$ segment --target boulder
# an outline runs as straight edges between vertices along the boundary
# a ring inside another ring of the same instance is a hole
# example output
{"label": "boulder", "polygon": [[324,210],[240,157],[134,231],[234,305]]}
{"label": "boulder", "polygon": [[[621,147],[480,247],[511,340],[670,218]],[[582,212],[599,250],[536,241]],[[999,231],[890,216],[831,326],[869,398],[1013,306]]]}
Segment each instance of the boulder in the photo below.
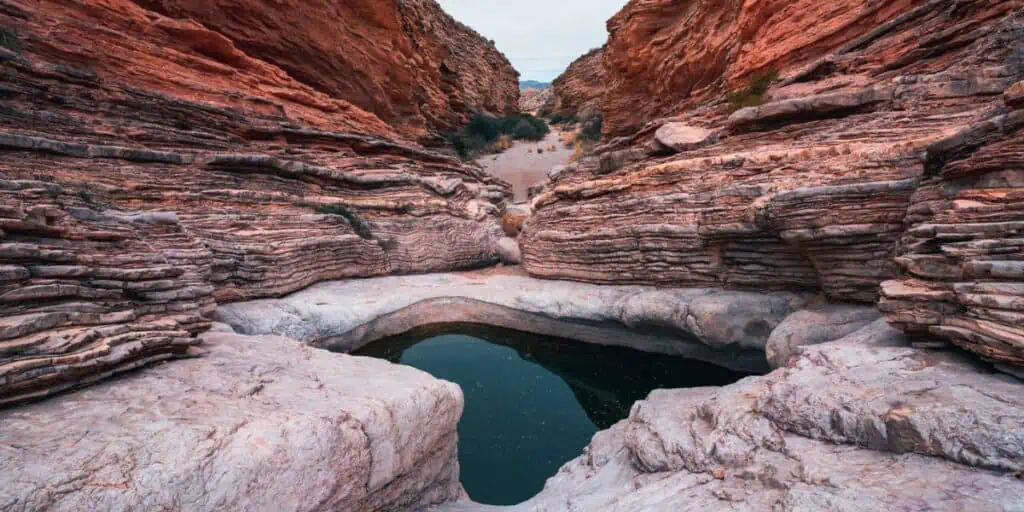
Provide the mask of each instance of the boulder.
{"label": "boulder", "polygon": [[768,361],[772,368],[784,367],[799,351],[801,347],[834,341],[851,334],[881,318],[881,314],[876,308],[859,305],[829,304],[823,306],[802,310],[787,317],[772,333],[765,348]]}
{"label": "boulder", "polygon": [[530,205],[527,203],[520,203],[507,206],[501,220],[503,230],[508,237],[517,238],[522,231],[531,213]]}
{"label": "boulder", "polygon": [[461,494],[456,453],[456,428],[463,406],[461,389],[417,370],[379,360],[334,354],[279,337],[257,338],[221,333],[203,335],[204,356],[162,365],[87,389],[17,409],[0,412],[0,445],[19,448],[0,451],[0,502],[5,510],[135,510],[144,509],[350,511],[405,510],[456,500]]}
{"label": "boulder", "polygon": [[502,237],[497,240],[495,250],[499,260],[506,265],[519,265],[522,261],[521,253],[520,251],[518,242],[513,238],[507,237]]}
{"label": "boulder", "polygon": [[706,129],[676,122],[670,122],[661,126],[655,133],[655,138],[660,144],[677,152],[683,152],[697,149],[713,142],[715,138],[714,132]]}

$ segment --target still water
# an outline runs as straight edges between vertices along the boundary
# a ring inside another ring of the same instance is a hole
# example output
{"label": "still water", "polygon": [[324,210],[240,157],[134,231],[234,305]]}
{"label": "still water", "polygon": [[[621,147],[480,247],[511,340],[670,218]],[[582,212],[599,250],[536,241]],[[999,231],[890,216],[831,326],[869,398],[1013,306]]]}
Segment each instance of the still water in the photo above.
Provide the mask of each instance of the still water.
{"label": "still water", "polygon": [[465,395],[465,410],[459,425],[458,449],[462,483],[473,500],[484,504],[505,505],[520,503],[537,494],[564,463],[579,456],[594,434],[629,416],[631,406],[654,389],[725,385],[744,376],[709,364],[615,347],[605,347],[474,325],[451,325],[429,328],[372,344],[356,353],[411,366],[460,385]]}

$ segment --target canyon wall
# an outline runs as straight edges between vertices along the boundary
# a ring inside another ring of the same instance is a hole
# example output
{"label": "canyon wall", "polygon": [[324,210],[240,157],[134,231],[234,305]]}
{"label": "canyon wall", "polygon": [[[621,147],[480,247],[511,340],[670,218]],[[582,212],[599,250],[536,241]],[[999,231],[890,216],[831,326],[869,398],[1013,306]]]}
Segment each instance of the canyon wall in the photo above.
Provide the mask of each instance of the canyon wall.
{"label": "canyon wall", "polygon": [[[910,6],[908,2],[814,5],[788,2],[756,15],[747,9],[766,9],[776,2],[714,4],[710,2],[633,2],[609,23],[612,33],[604,58],[611,85],[602,100],[607,130],[614,134],[641,126],[654,116],[673,115],[602,147],[599,155],[557,172],[533,199],[534,214],[521,238],[525,268],[534,276],[592,282],[819,291],[832,301],[875,302],[883,294],[882,307],[896,324],[936,345],[950,341],[998,362],[1018,366],[1024,343],[1021,300],[1022,142],[1019,94],[1024,48],[1024,19],[1011,2],[980,0],[953,2],[939,0]],[[714,98],[755,71],[776,67],[781,73],[760,104],[736,110]]]}
{"label": "canyon wall", "polygon": [[[401,140],[397,129],[320,83],[306,82],[229,35],[191,20],[171,18],[130,0],[0,0],[0,26],[5,30],[0,59],[4,79],[0,87],[0,192],[0,287],[0,405],[43,396],[158,360],[195,353],[196,334],[207,329],[216,303],[280,296],[324,280],[474,267],[495,262],[494,241],[501,236],[498,207],[512,194],[510,186],[454,159]],[[363,9],[333,21],[381,31],[391,26],[365,17],[378,11]],[[301,57],[291,35],[264,36]],[[448,105],[473,102],[435,91],[430,93]],[[242,14],[221,2],[203,6]],[[393,39],[402,40],[404,29],[393,27]],[[403,9],[421,8],[420,3],[404,2]],[[504,81],[500,68],[495,77],[474,79]],[[166,1],[160,10],[174,11]]]}
{"label": "canyon wall", "polygon": [[606,86],[605,80],[606,76],[603,65],[604,48],[596,48],[572,62],[565,72],[553,81],[552,86],[554,93],[554,103],[549,107],[552,112],[583,117],[591,116],[601,112],[601,102]]}
{"label": "canyon wall", "polygon": [[528,113],[536,113],[550,105],[554,98],[554,93],[552,88],[549,86],[542,89],[532,88],[522,89],[520,97],[520,111]]}
{"label": "canyon wall", "polygon": [[[649,121],[678,114],[693,106],[720,99],[730,91],[743,87],[751,76],[765,71],[788,69],[817,59],[909,12],[923,2],[911,0],[886,0],[821,2],[810,0],[769,0],[753,2],[738,0],[634,0],[608,22],[609,37],[604,54],[607,89],[602,106],[605,116],[604,132],[612,136],[629,134]],[[947,1],[932,7],[940,11],[954,8]],[[889,58],[878,53],[876,58]]]}
{"label": "canyon wall", "polygon": [[405,135],[432,142],[439,132],[460,129],[474,112],[511,113],[518,110],[518,73],[494,45],[444,12],[434,0],[333,0],[262,2],[247,0],[134,0],[139,6],[172,18],[193,20],[231,40],[241,52],[279,67],[295,79],[332,97],[343,98],[383,119]]}

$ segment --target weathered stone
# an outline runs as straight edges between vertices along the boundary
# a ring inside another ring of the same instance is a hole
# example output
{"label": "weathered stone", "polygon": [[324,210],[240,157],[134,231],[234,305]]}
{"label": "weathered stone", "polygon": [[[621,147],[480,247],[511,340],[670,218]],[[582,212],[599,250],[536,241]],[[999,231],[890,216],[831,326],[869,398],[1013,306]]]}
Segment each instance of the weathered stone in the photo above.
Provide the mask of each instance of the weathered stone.
{"label": "weathered stone", "polygon": [[501,262],[507,265],[519,265],[521,262],[521,254],[518,243],[514,238],[506,237],[502,237],[496,241],[496,247],[495,252]]}
{"label": "weathered stone", "polygon": [[1003,95],[1004,101],[1007,105],[1016,108],[1020,108],[1024,107],[1024,81],[1020,81],[1005,90]]}
{"label": "weathered stone", "polygon": [[[710,289],[662,289],[638,286],[601,286],[559,281],[545,281],[508,273],[493,272],[400,276],[321,284],[283,298],[222,305],[217,310],[216,319],[232,326],[237,332],[249,334],[280,334],[318,346],[345,351],[354,350],[380,339],[400,334],[422,325],[442,323],[479,323],[607,345],[617,345],[702,360],[747,372],[766,372],[764,349],[772,331],[791,313],[803,307],[809,297],[800,294],[732,292]],[[400,290],[400,293],[382,295],[379,290]]]}
{"label": "weathered stone", "polygon": [[681,123],[670,122],[663,125],[656,131],[655,138],[659,143],[671,149],[676,152],[684,152],[699,148],[709,143],[713,140],[714,133],[703,128],[691,126]]}
{"label": "weathered stone", "polygon": [[607,87],[603,62],[603,48],[595,48],[572,62],[564,72],[552,82],[553,100],[548,107],[551,112],[572,118],[585,119],[601,114],[601,102],[603,94]]}
{"label": "weathered stone", "polygon": [[463,404],[460,388],[414,369],[367,358],[357,358],[311,349],[287,338],[254,338],[213,332],[203,336],[203,356],[156,367],[48,401],[0,413],[0,445],[18,448],[0,451],[0,504],[6,510],[123,510],[175,508],[193,510],[244,509],[377,511],[414,509],[460,498],[455,432]]}
{"label": "weathered stone", "polygon": [[808,96],[774,102],[761,106],[744,108],[732,114],[728,119],[728,126],[733,129],[749,125],[777,122],[793,119],[802,120],[820,118],[838,112],[851,111],[871,105],[875,103],[894,100],[896,92],[895,87],[883,87],[881,88],[869,88],[865,90]]}
{"label": "weathered stone", "polygon": [[[895,278],[908,259],[896,260],[904,232],[931,203],[914,199],[923,184],[945,161],[966,155],[1006,134],[1018,114],[1005,112],[1000,95],[1017,77],[1012,65],[992,65],[1012,61],[1014,12],[1006,2],[971,0],[946,16],[939,3],[888,2],[883,10],[845,3],[768,9],[767,4],[729,3],[632,2],[608,24],[611,34],[603,55],[608,86],[603,95],[606,135],[631,134],[602,146],[593,162],[585,158],[542,187],[532,198],[534,214],[520,240],[525,270],[537,277],[603,283],[821,291],[831,301],[874,303],[879,297],[879,283]],[[986,175],[984,188],[1017,188],[1019,158],[1010,141],[975,157],[958,176]],[[671,156],[648,149],[666,122],[694,126],[728,135],[705,146]],[[763,96],[731,100],[765,104],[733,113],[736,129],[730,132],[725,93],[743,88],[744,81],[774,66],[782,76]],[[918,259],[913,264],[934,273],[946,272],[951,266]],[[990,234],[1017,229],[1001,222],[975,228]],[[932,148],[952,134],[959,139],[949,148]],[[1008,204],[1004,217],[1012,217],[1020,210]],[[640,155],[608,164],[622,154]],[[977,236],[951,232],[943,238]],[[937,34],[923,41],[913,34]],[[1004,262],[998,271],[1011,271]]]}
{"label": "weathered stone", "polygon": [[[639,1],[634,0],[608,22],[609,38],[603,52],[605,78],[601,104],[605,117],[605,132],[610,135],[629,135],[655,119],[677,115],[696,106],[724,99],[730,93],[747,87],[753,77],[776,70],[782,73],[817,61],[834,52],[845,54],[841,61],[819,70],[811,79],[839,69],[852,75],[859,71],[847,68],[847,56],[866,50],[888,52],[882,62],[895,62],[909,52],[924,53],[916,48],[920,39],[885,38],[908,28],[930,27],[937,21],[942,3],[925,6],[910,0],[891,1],[879,6],[848,0],[826,3],[803,0],[787,3],[784,9],[771,2],[750,3],[737,0],[714,2],[678,2],[670,0]],[[876,29],[901,16],[918,10],[925,11],[877,34]],[[963,33],[949,36],[959,42]]]}
{"label": "weathered stone", "polygon": [[908,210],[908,228],[900,243],[900,254],[896,261],[903,271],[900,279],[883,283],[880,307],[892,322],[921,343],[932,343],[938,338],[972,351],[1004,367],[1024,365],[1024,264],[1020,261],[1024,250],[1024,153],[1024,111],[996,117],[936,142],[928,150],[930,175],[915,194]]}
{"label": "weathered stone", "polygon": [[450,17],[435,1],[415,0],[384,4],[371,0],[317,0],[313,2],[290,0],[269,4],[238,0],[147,0],[137,3],[169,18],[195,20],[198,25],[175,29],[183,42],[203,41],[202,27],[213,32],[206,39],[221,39],[199,47],[214,60],[230,65],[242,54],[274,64],[289,75],[334,98],[343,98],[380,118],[406,136],[434,141],[437,133],[459,129],[474,112],[509,113],[518,112],[518,74],[500,51],[475,31]]}
{"label": "weathered stone", "polygon": [[[24,8],[16,1],[2,3],[0,26],[19,33],[19,58],[4,63],[4,84],[18,93],[0,95],[4,113],[0,141],[0,310],[4,340],[0,347],[0,404],[46,396],[152,362],[188,354],[206,328],[216,302],[280,296],[324,280],[476,267],[497,262],[493,241],[500,237],[499,208],[511,192],[509,185],[455,159],[400,139],[393,128],[352,103],[367,99],[331,94],[352,89],[352,60],[320,58],[344,46],[346,58],[372,60],[354,44],[390,57],[361,71],[388,75],[396,97],[374,97],[382,111],[405,95],[422,93],[420,65],[437,74],[445,64],[464,83],[468,70],[486,66],[488,75],[472,77],[473,86],[449,88],[411,106],[424,109],[398,130],[411,133],[451,125],[472,112],[515,101],[515,76],[496,49],[443,13],[434,2],[407,2],[389,7],[323,2],[322,10],[296,4],[258,5],[226,0],[216,2],[112,1],[99,10],[92,2],[39,0]],[[249,19],[283,19],[307,22],[306,30],[267,37],[266,32],[299,25],[237,25],[239,11]],[[342,14],[327,32],[312,31],[327,10]],[[417,74],[415,91],[402,89],[402,73]],[[362,39],[348,30],[372,32],[380,41]],[[405,50],[421,55],[420,61],[401,57]],[[338,73],[309,73],[326,65]],[[506,81],[514,88],[508,95],[500,91]],[[380,40],[401,48],[381,48]]]}
{"label": "weathered stone", "polygon": [[767,360],[772,368],[785,367],[789,361],[798,354],[801,347],[834,341],[851,334],[879,319],[881,315],[874,307],[831,304],[798,311],[785,319],[772,333],[765,348]]}

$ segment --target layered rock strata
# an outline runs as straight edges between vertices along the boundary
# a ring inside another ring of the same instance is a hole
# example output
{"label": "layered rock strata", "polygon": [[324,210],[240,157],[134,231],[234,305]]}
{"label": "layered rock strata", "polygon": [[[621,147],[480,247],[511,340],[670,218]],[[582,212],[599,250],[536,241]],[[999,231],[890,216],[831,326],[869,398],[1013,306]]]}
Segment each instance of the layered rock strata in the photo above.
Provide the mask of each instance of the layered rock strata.
{"label": "layered rock strata", "polygon": [[1007,377],[989,374],[960,355],[928,353],[908,347],[900,332],[879,321],[835,342],[808,348],[786,368],[764,377],[752,377],[726,387],[683,390],[658,390],[634,406],[630,418],[597,435],[581,457],[565,465],[538,496],[516,507],[487,507],[466,503],[438,507],[442,511],[682,510],[870,511],[885,510],[944,510],[1019,511],[1024,500],[1024,482],[1013,474],[1024,467],[1024,445],[1019,426],[1024,417],[1019,384]]}
{"label": "layered rock strata", "polygon": [[279,337],[255,338],[212,332],[203,336],[203,357],[157,366],[83,391],[0,414],[0,508],[11,511],[55,510],[60,511],[162,509],[213,510],[234,509],[316,511],[320,510],[371,511],[413,510],[458,498],[464,494],[458,480],[455,431],[464,405],[460,388],[414,369],[376,360],[328,353]]}
{"label": "layered rock strata", "polygon": [[548,107],[552,112],[581,118],[585,118],[600,114],[602,97],[607,87],[605,69],[603,65],[603,48],[596,48],[571,63],[564,73],[553,81],[552,88],[554,96],[553,101]]}
{"label": "layered rock strata", "polygon": [[[756,293],[703,289],[660,289],[638,286],[602,286],[560,281],[544,281],[509,272],[486,271],[469,273],[387,277],[320,284],[286,297],[223,305],[218,308],[217,319],[233,327],[238,332],[253,335],[278,334],[332,350],[351,351],[383,338],[398,335],[422,326],[449,323],[476,323],[600,344],[622,346],[706,361],[744,372],[767,372],[764,352],[771,334],[788,316],[808,305],[809,296],[795,293]],[[401,290],[382,295],[381,290]]]}
{"label": "layered rock strata", "polygon": [[434,133],[459,129],[473,112],[510,113],[518,111],[518,73],[493,44],[468,27],[454,20],[433,0],[413,0],[382,2],[371,0],[317,0],[313,2],[292,0],[271,3],[240,0],[138,0],[136,4],[172,18],[193,20],[229,39],[243,53],[277,66],[296,79],[332,97],[343,98],[372,113],[410,137],[428,138]]}
{"label": "layered rock strata", "polygon": [[[920,30],[920,34],[936,34],[933,41],[940,46],[948,42],[941,39],[964,35],[977,27],[957,26],[955,21],[937,31],[924,28],[927,22],[962,9],[974,9],[945,1],[917,2],[908,0],[863,2],[848,0],[825,3],[806,0],[794,1],[778,0],[759,2],[695,0],[682,2],[667,0],[634,0],[608,22],[609,37],[603,55],[606,89],[601,102],[605,117],[605,132],[614,136],[631,134],[655,119],[677,115],[695,106],[720,99],[727,93],[743,87],[750,77],[773,70],[784,70],[806,65],[834,52],[849,53],[861,50],[875,39],[889,38],[886,59],[895,62],[901,53],[917,51],[916,60],[927,58],[926,52],[937,47],[934,43],[917,48],[918,38],[891,37],[893,31]],[[1012,3],[992,0],[989,5],[1001,4],[1010,9]],[[827,72],[832,63],[818,68]],[[893,26],[893,21],[902,22],[903,26]],[[942,29],[956,27],[949,34]]]}
{"label": "layered rock strata", "polygon": [[[879,296],[879,283],[897,276],[896,245],[903,235],[908,212],[926,174],[922,156],[929,146],[958,131],[1002,115],[1006,108],[1001,96],[1018,78],[1012,62],[1013,7],[1005,2],[977,0],[958,3],[956,8],[915,11],[916,15],[871,21],[901,4],[893,3],[861,19],[863,35],[817,64],[783,71],[783,80],[769,92],[774,101],[730,114],[723,104],[708,105],[688,110],[670,121],[714,134],[672,156],[662,156],[665,145],[652,152],[649,143],[660,123],[604,147],[601,155],[557,174],[533,199],[534,213],[521,240],[525,267],[533,276],[596,282],[820,291],[834,301],[874,302]],[[695,38],[713,38],[699,16],[680,16],[670,30]],[[641,23],[645,16],[620,14],[618,23]],[[739,9],[699,4],[711,14]],[[912,36],[920,32],[939,34],[924,40]],[[640,2],[643,6],[668,8],[658,2]],[[690,14],[698,4],[677,7]],[[636,41],[630,50],[643,53]]]}
{"label": "layered rock strata", "polygon": [[0,25],[17,34],[17,50],[0,53],[4,81],[0,88],[0,192],[2,200],[0,359],[0,403],[40,396],[84,384],[143,363],[186,353],[217,303],[280,296],[324,280],[402,273],[438,271],[492,264],[500,237],[499,206],[511,193],[510,187],[480,170],[402,140],[376,116],[299,81],[273,63],[248,55],[227,36],[192,21],[168,18],[129,2],[14,2],[0,1]]}
{"label": "layered rock strata", "polygon": [[974,352],[1024,378],[1024,355],[1024,110],[1016,110],[970,127],[929,147],[924,180],[913,196],[905,222],[907,229],[900,241],[897,262],[902,270],[900,279],[883,282],[880,306],[894,324],[903,328],[922,344],[931,346],[945,341]]}

